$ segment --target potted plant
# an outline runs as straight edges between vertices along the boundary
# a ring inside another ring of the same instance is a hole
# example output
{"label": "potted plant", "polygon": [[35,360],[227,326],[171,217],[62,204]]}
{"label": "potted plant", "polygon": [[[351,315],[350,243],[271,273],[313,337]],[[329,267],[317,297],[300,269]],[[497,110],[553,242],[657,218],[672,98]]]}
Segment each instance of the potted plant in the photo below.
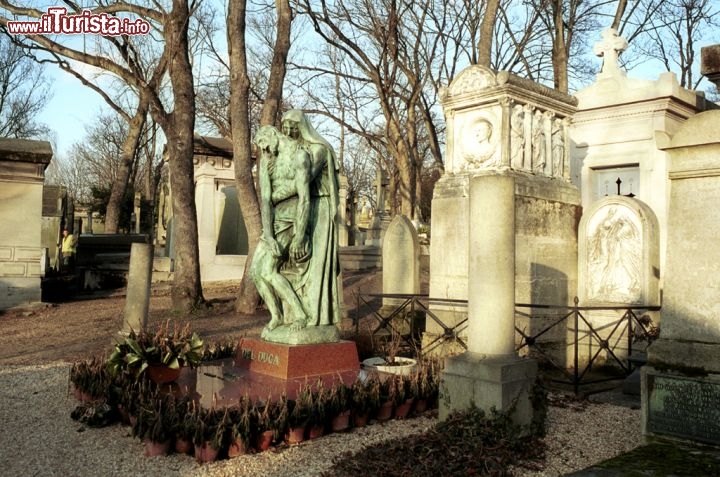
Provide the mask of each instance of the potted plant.
{"label": "potted plant", "polygon": [[327,415],[331,418],[331,428],[335,433],[349,428],[349,424],[351,401],[351,389],[340,380],[339,380],[332,385],[327,394],[325,403]]}
{"label": "potted plant", "polygon": [[231,426],[231,422],[228,409],[214,409],[198,408],[195,414],[195,433],[193,438],[193,442],[195,447],[195,459],[201,463],[215,461],[221,450],[227,447]]}
{"label": "potted plant", "polygon": [[370,416],[377,412],[380,405],[380,384],[378,376],[374,375],[364,380],[358,379],[353,384],[351,390],[351,404],[353,416],[353,423],[355,427],[361,427],[365,425]]}
{"label": "potted plant", "polygon": [[400,333],[393,327],[391,327],[390,333],[380,347],[382,356],[373,357],[363,360],[363,366],[373,371],[377,371],[390,374],[409,374],[415,369],[416,359],[399,356],[400,351],[403,339]]}
{"label": "potted plant", "polygon": [[88,360],[74,362],[69,373],[69,381],[73,386],[73,394],[80,402],[88,402],[102,397],[107,396],[111,380],[105,369],[104,361],[96,356]]}
{"label": "potted plant", "polygon": [[318,380],[314,386],[310,387],[310,395],[311,402],[310,409],[310,413],[307,426],[308,426],[308,437],[312,439],[323,436],[328,414],[326,409],[327,401],[327,391],[324,387],[322,380]]}
{"label": "potted plant", "polygon": [[171,410],[174,434],[174,449],[177,454],[189,454],[193,449],[193,441],[196,425],[196,403],[187,395],[185,395],[178,400],[174,400]]}
{"label": "potted plant", "polygon": [[140,409],[137,417],[137,421],[133,427],[133,435],[141,439],[145,445],[145,455],[149,457],[160,455],[166,455],[169,450],[172,437],[174,432],[171,413],[169,411],[169,401],[171,398],[167,395],[153,394],[140,405]]}
{"label": "potted plant", "polygon": [[289,444],[296,444],[304,440],[305,431],[310,421],[313,414],[314,399],[312,390],[310,386],[304,384],[298,392],[295,400],[285,400],[288,409],[287,414],[287,430],[285,434],[285,441]]}
{"label": "potted plant", "polygon": [[395,408],[395,419],[401,419],[406,418],[409,414],[413,404],[415,397],[413,389],[418,387],[412,383],[415,381],[413,374],[409,375],[403,375],[395,376],[393,380],[395,381],[394,385],[397,389],[397,394],[394,400]]}
{"label": "potted plant", "polygon": [[270,395],[264,402],[258,402],[255,407],[255,412],[257,425],[256,448],[260,451],[264,451],[269,449],[273,442],[278,440],[284,435],[287,418],[287,406],[272,400]]}
{"label": "potted plant", "polygon": [[439,395],[440,360],[437,358],[424,358],[419,364],[418,370],[416,374],[417,382],[417,390],[415,410],[418,413],[424,412],[428,407],[433,407]]}
{"label": "potted plant", "polygon": [[[179,376],[181,366],[195,367],[202,362],[203,342],[196,333],[190,333],[189,324],[182,328],[178,328],[174,323],[171,329],[169,320],[159,326],[155,334],[144,331],[136,332],[132,330],[125,339],[117,343],[107,362],[107,367],[112,375],[125,372],[133,375],[138,378],[147,371],[156,382],[172,382]],[[162,374],[163,370],[172,372],[167,375]]]}
{"label": "potted plant", "polygon": [[228,457],[232,458],[246,453],[252,441],[253,431],[254,415],[253,417],[254,408],[249,397],[245,396],[239,400],[238,406],[232,408],[230,412],[230,432],[228,452]]}

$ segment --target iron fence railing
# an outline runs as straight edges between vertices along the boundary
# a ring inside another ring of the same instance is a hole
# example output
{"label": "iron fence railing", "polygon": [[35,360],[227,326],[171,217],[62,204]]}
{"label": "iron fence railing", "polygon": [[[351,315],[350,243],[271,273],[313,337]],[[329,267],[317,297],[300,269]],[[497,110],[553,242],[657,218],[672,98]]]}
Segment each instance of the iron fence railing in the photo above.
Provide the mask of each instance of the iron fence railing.
{"label": "iron fence railing", "polygon": [[[603,352],[605,357],[615,363],[621,372],[626,375],[632,372],[635,360],[631,359],[636,341],[651,342],[657,335],[657,330],[652,321],[641,313],[660,310],[661,306],[622,305],[610,306],[580,306],[576,296],[573,306],[561,305],[515,304],[516,319],[522,317],[531,319],[545,316],[547,323],[537,331],[531,333],[516,326],[516,350],[521,353],[525,348],[530,353],[542,356],[544,361],[563,373],[566,379],[554,381],[572,385],[575,393],[579,393],[579,386],[610,380],[616,378],[603,378],[589,379],[588,374]],[[462,334],[468,327],[466,300],[434,299],[422,294],[366,294],[356,293],[357,303],[353,321],[358,334],[360,318],[370,315],[378,322],[370,331],[374,336],[380,333],[397,335],[405,347],[413,351],[420,350],[421,333],[415,328],[409,333],[402,333],[398,328],[398,319],[413,316],[418,312],[438,325],[441,331],[422,345],[422,354],[430,353],[443,343],[452,342],[467,350],[466,338]],[[558,362],[545,345],[541,338],[563,325],[565,336],[570,329],[572,341],[572,363],[568,366]],[[464,311],[465,317],[452,324],[447,324],[430,308],[435,305],[456,311]],[[609,320],[600,326],[595,325],[587,318],[588,312],[617,312],[618,318]],[[580,354],[581,338],[584,345],[593,350],[588,359],[581,363]],[[626,343],[626,357],[621,357],[616,350],[622,341]],[[382,306],[383,299],[396,299],[396,304]]]}

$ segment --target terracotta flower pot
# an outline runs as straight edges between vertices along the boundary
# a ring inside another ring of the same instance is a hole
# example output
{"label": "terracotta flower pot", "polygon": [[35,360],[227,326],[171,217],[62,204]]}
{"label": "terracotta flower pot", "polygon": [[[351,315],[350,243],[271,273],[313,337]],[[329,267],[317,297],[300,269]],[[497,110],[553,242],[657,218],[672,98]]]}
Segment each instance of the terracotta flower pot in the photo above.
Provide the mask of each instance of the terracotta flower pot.
{"label": "terracotta flower pot", "polygon": [[164,365],[149,365],[146,371],[151,380],[157,384],[163,384],[170,383],[176,381],[179,377],[181,373],[181,368],[174,369]]}
{"label": "terracotta flower pot", "polygon": [[415,403],[415,412],[416,414],[420,414],[426,411],[428,407],[427,400],[425,399],[417,399]]}
{"label": "terracotta flower pot", "polygon": [[181,454],[189,454],[195,449],[191,441],[180,438],[176,438],[175,443],[174,449],[176,453]]}
{"label": "terracotta flower pot", "polygon": [[194,454],[197,461],[201,463],[207,463],[212,462],[216,460],[220,450],[214,448],[208,440],[201,445],[195,445],[195,452]]}
{"label": "terracotta flower pot", "polygon": [[415,398],[409,398],[404,402],[396,407],[395,412],[395,419],[402,419],[406,418],[409,414],[413,404]]}
{"label": "terracotta flower pot", "polygon": [[257,442],[256,446],[259,451],[265,451],[269,449],[272,443],[274,432],[271,430],[267,430],[258,435]]}
{"label": "terracotta flower pot", "polygon": [[245,443],[241,438],[236,438],[230,445],[228,449],[228,457],[233,458],[247,453],[247,447]]}
{"label": "terracotta flower pot", "polygon": [[331,424],[331,428],[333,432],[340,432],[345,430],[350,427],[350,411],[349,410],[342,412],[333,418]]}
{"label": "terracotta flower pot", "polygon": [[354,427],[362,427],[366,426],[369,418],[369,413],[365,413],[361,414],[353,413],[353,423]]}
{"label": "terracotta flower pot", "polygon": [[162,456],[167,455],[169,451],[171,442],[169,440],[161,442],[156,442],[149,439],[144,439],[145,449],[145,457]]}
{"label": "terracotta flower pot", "polygon": [[377,412],[376,419],[381,422],[388,421],[392,416],[393,409],[393,405],[392,401],[383,402]]}
{"label": "terracotta flower pot", "polygon": [[285,435],[285,442],[290,445],[297,444],[305,440],[305,426],[300,426],[298,427],[293,427],[289,428]]}
{"label": "terracotta flower pot", "polygon": [[321,424],[310,427],[308,435],[309,439],[315,439],[324,435],[324,426]]}

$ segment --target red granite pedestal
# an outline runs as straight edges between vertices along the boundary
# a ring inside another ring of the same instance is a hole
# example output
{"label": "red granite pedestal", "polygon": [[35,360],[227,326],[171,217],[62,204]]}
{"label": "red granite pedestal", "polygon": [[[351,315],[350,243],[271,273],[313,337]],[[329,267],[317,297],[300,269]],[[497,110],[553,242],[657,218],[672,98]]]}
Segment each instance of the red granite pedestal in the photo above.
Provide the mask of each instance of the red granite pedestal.
{"label": "red granite pedestal", "polygon": [[358,377],[361,371],[356,345],[351,341],[345,341],[308,345],[287,345],[268,342],[260,339],[246,338],[241,340],[238,353],[235,358],[204,364],[181,378],[178,382],[179,388],[195,397],[203,407],[232,406],[241,397],[246,396],[254,400],[278,399],[282,394],[293,400],[301,388],[307,385],[315,386],[320,382],[326,389],[339,380],[350,386]]}
{"label": "red granite pedestal", "polygon": [[240,343],[240,348],[235,360],[235,365],[250,372],[287,380],[302,378],[312,379],[324,375],[359,371],[360,365],[356,345],[351,341],[303,345],[290,345],[274,343],[252,338],[243,338]]}

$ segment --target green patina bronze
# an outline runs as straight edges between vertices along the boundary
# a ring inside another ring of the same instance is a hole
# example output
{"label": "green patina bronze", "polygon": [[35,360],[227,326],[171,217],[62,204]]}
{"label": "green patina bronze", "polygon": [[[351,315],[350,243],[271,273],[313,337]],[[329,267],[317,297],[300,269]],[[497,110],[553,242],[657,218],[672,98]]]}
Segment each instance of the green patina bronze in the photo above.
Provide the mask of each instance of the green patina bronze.
{"label": "green patina bronze", "polygon": [[259,178],[261,198],[262,236],[255,252],[250,271],[253,280],[271,315],[271,319],[260,336],[267,341],[291,344],[313,344],[340,340],[336,324],[340,321],[338,240],[335,221],[338,205],[338,166],[333,149],[313,128],[302,111],[292,110],[283,115],[282,132],[271,126],[262,126],[253,139],[259,150]]}

